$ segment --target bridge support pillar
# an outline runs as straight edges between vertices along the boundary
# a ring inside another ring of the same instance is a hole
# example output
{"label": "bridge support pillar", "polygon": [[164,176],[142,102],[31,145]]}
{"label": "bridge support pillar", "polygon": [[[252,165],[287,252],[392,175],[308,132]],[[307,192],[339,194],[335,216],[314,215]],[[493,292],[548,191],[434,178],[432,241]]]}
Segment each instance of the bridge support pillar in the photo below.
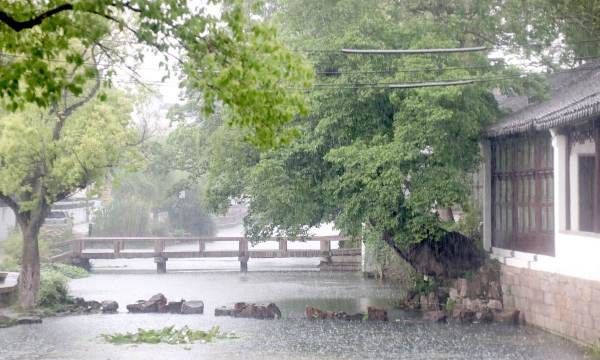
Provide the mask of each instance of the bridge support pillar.
{"label": "bridge support pillar", "polygon": [[155,257],[154,260],[155,264],[156,262],[157,269],[157,273],[162,274],[166,273],[167,271],[166,266],[168,258],[164,257],[160,256],[162,257]]}
{"label": "bridge support pillar", "polygon": [[248,263],[249,257],[247,256],[243,256],[245,257],[239,257],[240,265],[240,271],[244,273],[247,273],[248,269]]}
{"label": "bridge support pillar", "polygon": [[90,259],[81,257],[73,257],[71,260],[71,264],[75,266],[80,267],[84,269],[89,272],[90,270],[91,272],[91,266]]}

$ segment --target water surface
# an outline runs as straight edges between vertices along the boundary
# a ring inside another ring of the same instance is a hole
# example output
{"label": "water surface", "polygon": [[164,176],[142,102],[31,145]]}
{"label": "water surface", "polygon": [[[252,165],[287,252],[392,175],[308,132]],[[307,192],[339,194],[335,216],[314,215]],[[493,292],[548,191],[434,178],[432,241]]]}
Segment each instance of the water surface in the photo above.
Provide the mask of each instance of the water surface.
{"label": "water surface", "polygon": [[[114,262],[96,263],[96,272],[88,278],[75,280],[70,285],[74,295],[96,300],[115,299],[123,306],[161,291],[170,299],[205,300],[205,315],[139,314],[92,315],[45,319],[43,324],[0,329],[0,360],[38,359],[91,360],[125,359],[130,360],[245,359],[276,360],[299,359],[454,359],[583,359],[580,348],[562,339],[532,328],[500,325],[482,325],[434,324],[422,321],[410,313],[394,310],[390,311],[391,321],[387,323],[371,322],[313,321],[302,318],[305,306],[310,305],[329,310],[352,312],[363,311],[370,305],[391,308],[404,295],[401,289],[351,273],[321,273],[314,271],[314,260],[298,259],[250,260],[250,273],[239,274],[237,261],[216,259],[203,263],[169,260],[170,273],[162,275],[154,274],[152,261],[127,264],[126,268]],[[99,336],[103,333],[133,331],[137,328],[161,328],[168,325],[187,326],[205,330],[216,324],[226,331],[235,331],[241,338],[187,346],[162,345],[118,346],[106,343]],[[214,308],[237,301],[276,302],[285,316],[282,320],[262,320],[213,317]]]}

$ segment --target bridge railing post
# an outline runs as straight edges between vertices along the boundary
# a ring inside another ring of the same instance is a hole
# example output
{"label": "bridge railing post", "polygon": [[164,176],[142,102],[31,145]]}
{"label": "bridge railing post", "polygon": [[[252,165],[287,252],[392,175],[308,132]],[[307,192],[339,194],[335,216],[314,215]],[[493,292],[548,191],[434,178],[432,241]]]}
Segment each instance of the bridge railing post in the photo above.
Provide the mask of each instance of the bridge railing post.
{"label": "bridge railing post", "polygon": [[157,273],[162,274],[162,273],[166,273],[166,263],[168,259],[164,256],[165,246],[165,240],[163,239],[156,239],[154,242],[154,262],[156,263],[157,269]]}
{"label": "bridge railing post", "polygon": [[279,246],[280,256],[284,256],[286,252],[287,254],[288,248],[288,243],[287,239],[283,238],[281,239],[279,239]]}
{"label": "bridge railing post", "polygon": [[205,252],[206,246],[204,239],[200,239],[199,242],[199,252],[201,255]]}
{"label": "bridge railing post", "polygon": [[248,262],[249,258],[248,247],[248,241],[247,237],[243,236],[239,241],[239,256],[238,258],[240,262],[240,271],[245,273],[248,269]]}
{"label": "bridge railing post", "polygon": [[321,255],[324,256],[329,256],[331,251],[331,242],[328,240],[321,240],[320,243],[320,247]]}
{"label": "bridge railing post", "polygon": [[320,265],[327,264],[331,263],[331,242],[328,240],[321,240],[320,243],[320,255],[321,253]]}
{"label": "bridge railing post", "polygon": [[154,240],[154,250],[155,256],[161,256],[165,249],[165,243],[164,239],[158,239]]}
{"label": "bridge railing post", "polygon": [[116,239],[114,240],[113,241],[113,248],[115,256],[116,257],[120,254],[121,250],[121,241]]}

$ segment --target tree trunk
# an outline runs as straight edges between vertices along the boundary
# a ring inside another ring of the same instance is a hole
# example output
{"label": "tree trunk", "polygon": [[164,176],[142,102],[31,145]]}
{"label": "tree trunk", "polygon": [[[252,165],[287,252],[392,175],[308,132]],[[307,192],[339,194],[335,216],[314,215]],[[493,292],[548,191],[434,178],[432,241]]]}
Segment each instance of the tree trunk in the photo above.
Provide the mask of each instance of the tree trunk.
{"label": "tree trunk", "polygon": [[457,232],[448,232],[438,240],[426,240],[418,244],[414,244],[404,248],[400,247],[395,241],[392,233],[388,231],[384,231],[382,235],[382,240],[388,244],[399,256],[407,262],[418,272],[422,274],[442,278],[450,278],[461,276],[466,272],[476,270],[484,263],[485,257],[483,252],[471,239]]}
{"label": "tree trunk", "polygon": [[40,261],[38,241],[38,237],[44,216],[36,216],[33,218],[19,214],[17,217],[22,232],[23,240],[23,245],[21,269],[19,279],[19,304],[22,309],[31,309],[35,307],[40,284]]}

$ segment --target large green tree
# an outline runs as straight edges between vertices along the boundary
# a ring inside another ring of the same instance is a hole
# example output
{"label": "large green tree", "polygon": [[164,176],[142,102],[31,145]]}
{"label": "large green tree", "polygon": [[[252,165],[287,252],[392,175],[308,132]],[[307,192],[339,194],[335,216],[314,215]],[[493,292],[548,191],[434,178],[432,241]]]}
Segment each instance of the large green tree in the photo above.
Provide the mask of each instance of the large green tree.
{"label": "large green tree", "polygon": [[[209,118],[187,134],[188,138],[210,138],[204,144],[206,156],[201,156],[194,169],[207,183],[206,199],[215,210],[222,210],[233,199],[244,199],[250,206],[246,222],[246,232],[256,241],[276,233],[302,237],[311,226],[331,221],[347,235],[375,237],[386,242],[421,272],[448,276],[453,256],[466,261],[458,266],[459,270],[479,263],[472,244],[446,230],[448,226],[435,210],[467,202],[470,192],[469,177],[479,163],[478,145],[481,129],[496,119],[500,112],[491,90],[500,89],[506,92],[521,91],[530,86],[537,91],[542,89],[534,77],[519,78],[520,70],[490,59],[487,52],[435,55],[391,56],[341,55],[339,48],[395,49],[488,46],[492,42],[510,39],[506,22],[494,11],[495,1],[362,1],[354,0],[302,1],[278,1],[269,8],[290,45],[305,52],[314,65],[318,84],[309,94],[311,109],[309,116],[299,118],[292,124],[300,135],[288,146],[264,152],[242,146],[232,146],[232,140],[244,136],[240,131],[217,126]],[[387,85],[449,80],[455,79],[479,79],[468,86],[428,87],[393,89]],[[519,43],[502,43],[517,48]]]}
{"label": "large green tree", "polygon": [[[89,78],[111,74],[110,70],[99,74],[94,65],[86,61],[85,49],[94,44],[108,56],[107,65],[122,65],[138,44],[151,49],[165,57],[163,65],[167,65],[169,57],[174,58],[187,86],[203,93],[202,106],[206,112],[212,111],[216,102],[221,102],[230,108],[228,123],[249,129],[248,139],[261,146],[271,146],[288,139],[290,134],[281,128],[297,114],[307,111],[301,89],[309,84],[311,77],[310,69],[303,64],[300,57],[287,49],[278,39],[274,28],[256,16],[258,7],[240,0],[210,0],[195,8],[185,0],[152,1],[148,0],[65,0],[23,1],[0,0],[0,96],[11,109],[23,108],[29,102],[46,108],[58,100],[64,91],[78,95]],[[143,60],[144,47],[132,53],[139,63]],[[77,77],[70,76],[72,67],[84,69]]]}
{"label": "large green tree", "polygon": [[140,159],[133,144],[137,142],[137,133],[131,125],[132,100],[122,93],[114,90],[107,90],[104,101],[94,98],[100,86],[98,82],[86,88],[81,96],[69,96],[64,92],[61,101],[54,104],[50,110],[31,105],[13,113],[1,113],[0,121],[0,199],[10,207],[14,212],[23,237],[23,253],[19,284],[19,302],[24,309],[34,307],[39,286],[40,263],[38,244],[39,231],[54,202],[67,198],[76,191],[101,182],[109,168],[121,166],[125,167],[133,165]]}

